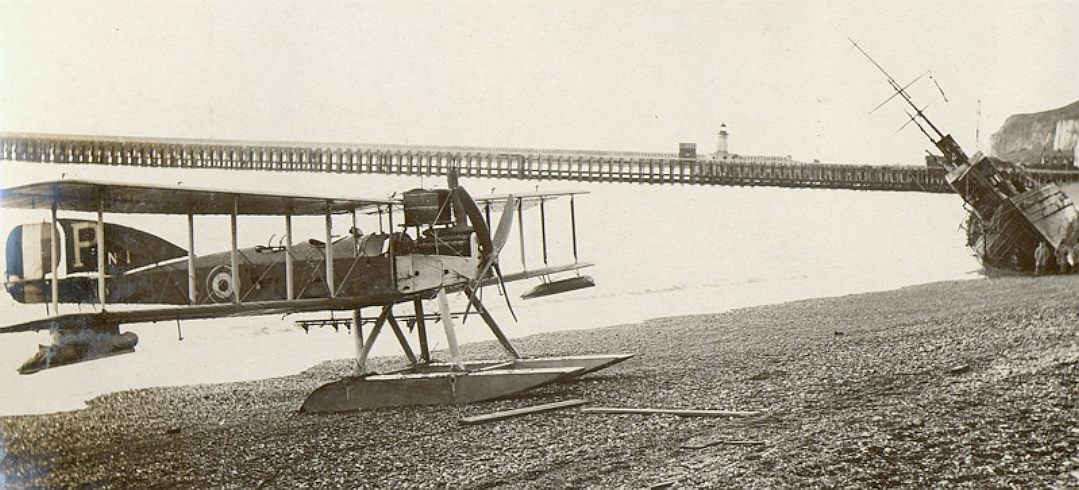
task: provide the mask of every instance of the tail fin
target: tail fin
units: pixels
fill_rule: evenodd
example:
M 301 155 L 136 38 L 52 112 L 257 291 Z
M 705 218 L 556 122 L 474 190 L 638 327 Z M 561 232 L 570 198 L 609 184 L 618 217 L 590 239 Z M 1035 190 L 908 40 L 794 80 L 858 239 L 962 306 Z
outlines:
M 46 278 L 51 280 L 52 246 L 52 231 L 48 223 L 33 223 L 16 226 L 7 238 L 5 287 L 15 300 L 24 303 L 40 303 L 50 301 Z M 188 255 L 185 250 L 155 235 L 122 225 L 106 223 L 104 229 L 106 274 L 113 275 L 135 268 Z M 93 221 L 60 219 L 58 223 L 58 231 L 63 248 L 58 259 L 58 275 L 61 282 L 61 301 L 86 301 L 95 298 L 94 288 L 64 287 L 65 278 L 81 273 L 83 282 L 87 278 L 85 273 L 98 273 L 97 223 Z

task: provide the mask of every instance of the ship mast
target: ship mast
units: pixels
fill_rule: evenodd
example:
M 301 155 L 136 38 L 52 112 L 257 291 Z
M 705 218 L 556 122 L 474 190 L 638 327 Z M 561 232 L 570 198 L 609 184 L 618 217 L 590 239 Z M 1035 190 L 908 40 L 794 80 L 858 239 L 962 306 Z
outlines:
M 920 76 L 913 81 L 902 86 L 854 40 L 848 37 L 849 41 L 883 74 L 895 93 L 891 96 L 885 102 L 899 95 L 914 111 L 913 115 L 908 109 L 907 113 L 910 118 L 905 125 L 914 122 L 922 132 L 944 155 L 944 165 L 947 170 L 951 171 L 958 167 L 969 164 L 969 159 L 965 153 L 951 135 L 942 133 L 924 114 L 925 106 L 919 108 L 905 89 L 922 77 Z M 929 127 L 936 136 L 931 135 L 924 127 Z

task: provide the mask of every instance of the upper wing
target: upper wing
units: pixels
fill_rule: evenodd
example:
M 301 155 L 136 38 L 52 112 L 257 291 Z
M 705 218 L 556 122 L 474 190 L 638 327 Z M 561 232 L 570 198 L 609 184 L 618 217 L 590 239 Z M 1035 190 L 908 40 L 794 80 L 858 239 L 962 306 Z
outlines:
M 282 215 L 287 212 L 296 215 L 321 215 L 327 212 L 338 213 L 397 203 L 390 199 L 367 199 L 226 191 L 208 189 L 67 180 L 31 184 L 0 190 L 0 208 L 50 209 L 55 205 L 58 210 L 117 213 L 227 215 L 234 211 L 243 215 Z
M 505 194 L 493 194 L 485 196 L 470 196 L 477 204 L 481 209 L 498 211 L 502 209 L 507 198 L 511 195 L 519 201 L 519 206 L 523 209 L 528 209 L 536 204 L 541 200 L 553 200 L 560 197 L 587 194 L 591 191 L 581 190 L 555 190 L 553 191 L 539 191 Z M 400 198 L 387 201 L 393 203 L 399 211 L 404 204 Z M 370 209 L 366 214 L 375 214 L 380 210 Z
M 589 194 L 591 191 L 577 190 L 558 190 L 554 191 L 538 191 L 532 192 L 512 193 L 512 196 L 520 202 L 522 206 L 528 207 L 529 204 L 533 204 L 540 200 L 552 200 L 559 197 Z M 473 196 L 478 205 L 482 207 L 489 206 L 494 209 L 500 208 L 511 194 L 497 194 L 499 195 L 479 196 Z

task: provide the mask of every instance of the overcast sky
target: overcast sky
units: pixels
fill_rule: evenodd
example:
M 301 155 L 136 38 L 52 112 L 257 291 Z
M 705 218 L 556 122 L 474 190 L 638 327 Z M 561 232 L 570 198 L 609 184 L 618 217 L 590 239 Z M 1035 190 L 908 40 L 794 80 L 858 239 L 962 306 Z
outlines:
M 0 131 L 200 138 L 510 146 L 675 152 L 679 141 L 696 142 L 703 151 L 713 151 L 719 124 L 729 125 L 732 151 L 851 163 L 920 163 L 928 142 L 912 127 L 892 137 L 906 117 L 897 103 L 868 114 L 890 91 L 881 75 L 846 40 L 854 37 L 903 84 L 929 69 L 931 73 L 911 89 L 919 103 L 930 103 L 928 114 L 973 154 L 980 124 L 982 150 L 1008 114 L 1052 109 L 1079 99 L 1079 1 L 882 2 L 276 2 L 138 2 L 0 2 Z

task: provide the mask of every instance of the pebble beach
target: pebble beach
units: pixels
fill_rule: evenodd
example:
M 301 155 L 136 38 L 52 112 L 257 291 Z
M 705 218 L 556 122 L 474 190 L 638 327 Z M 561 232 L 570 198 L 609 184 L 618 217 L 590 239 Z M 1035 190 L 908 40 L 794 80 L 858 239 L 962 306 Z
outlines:
M 307 392 L 350 372 L 350 360 L 331 361 L 292 376 L 236 383 L 154 388 L 108 394 L 91 400 L 83 411 L 0 418 L 3 450 L 1 487 L 447 487 L 460 488 L 641 487 L 970 486 L 1071 487 L 1079 485 L 1079 275 L 932 283 L 884 292 L 807 300 L 713 314 L 654 319 L 640 324 L 528 336 L 514 342 L 523 353 L 539 355 L 633 352 L 634 359 L 574 381 L 553 385 L 512 398 L 470 405 L 409 407 L 334 414 L 308 414 L 297 411 Z M 461 425 L 460 418 L 570 399 L 588 399 L 587 407 L 714 409 L 760 412 L 757 416 L 732 418 L 586 413 L 574 408 L 476 425 Z M 499 357 L 496 343 L 466 345 L 470 358 Z M 372 367 L 386 371 L 403 364 L 398 358 L 378 358 Z

